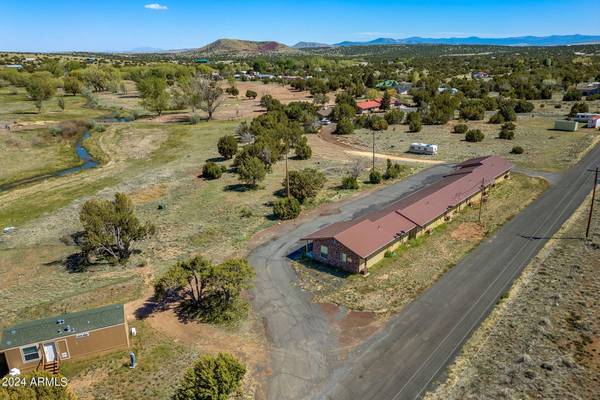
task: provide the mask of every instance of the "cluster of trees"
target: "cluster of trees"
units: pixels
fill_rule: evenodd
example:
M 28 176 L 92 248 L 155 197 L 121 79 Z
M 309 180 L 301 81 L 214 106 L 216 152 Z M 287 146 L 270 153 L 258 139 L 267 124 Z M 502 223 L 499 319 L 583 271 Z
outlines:
M 154 284 L 155 297 L 161 302 L 179 301 L 182 313 L 188 317 L 211 323 L 228 323 L 233 322 L 245 316 L 248 309 L 248 303 L 240 297 L 242 291 L 250 287 L 255 275 L 254 271 L 245 259 L 229 259 L 220 264 L 214 264 L 199 255 L 194 258 L 176 263 L 161 275 Z

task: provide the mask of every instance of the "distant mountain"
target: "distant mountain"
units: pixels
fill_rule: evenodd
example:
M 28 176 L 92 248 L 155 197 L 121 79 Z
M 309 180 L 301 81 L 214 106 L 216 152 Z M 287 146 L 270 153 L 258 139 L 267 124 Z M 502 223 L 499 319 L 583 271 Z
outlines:
M 219 39 L 201 48 L 187 50 L 182 53 L 185 53 L 195 55 L 247 55 L 268 54 L 291 53 L 299 52 L 299 50 L 293 49 L 281 43 L 273 41 L 253 41 L 233 39 Z
M 332 45 L 324 43 L 314 42 L 305 42 L 301 41 L 292 46 L 292 48 L 298 49 L 315 48 L 323 48 L 332 47 Z
M 564 45 L 585 44 L 600 43 L 600 35 L 576 35 L 560 35 L 544 36 L 540 37 L 536 36 L 529 36 L 498 38 L 483 38 L 475 36 L 460 38 L 434 38 L 412 37 L 402 39 L 384 38 L 379 38 L 369 41 L 360 42 L 354 41 L 343 41 L 334 45 L 343 47 L 354 46 L 381 45 L 402 44 L 435 44 L 458 45 L 488 45 L 511 46 L 551 46 Z

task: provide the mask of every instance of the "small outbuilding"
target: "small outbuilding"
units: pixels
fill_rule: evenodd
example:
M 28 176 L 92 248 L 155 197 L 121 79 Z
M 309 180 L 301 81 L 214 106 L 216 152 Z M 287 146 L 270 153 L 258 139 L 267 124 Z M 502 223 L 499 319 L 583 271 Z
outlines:
M 600 116 L 594 116 L 589 119 L 587 124 L 587 128 L 599 128 L 600 126 Z
M 123 305 L 117 304 L 94 309 L 66 314 L 23 323 L 3 329 L 0 341 L 0 377 L 6 374 L 15 367 L 21 371 L 44 370 L 55 374 L 59 371 L 61 361 L 68 360 L 75 360 L 129 348 L 128 328 Z
M 556 130 L 565 131 L 569 131 L 573 132 L 577 130 L 578 128 L 578 122 L 576 121 L 564 120 L 556 120 L 554 125 L 554 129 Z

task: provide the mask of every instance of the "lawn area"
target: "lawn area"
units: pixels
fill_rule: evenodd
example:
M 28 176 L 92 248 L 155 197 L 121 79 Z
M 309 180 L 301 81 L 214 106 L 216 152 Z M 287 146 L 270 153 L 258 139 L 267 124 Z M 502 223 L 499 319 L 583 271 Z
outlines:
M 453 134 L 451 129 L 459 121 L 453 121 L 445 125 L 423 125 L 422 132 L 408 133 L 406 125 L 392 125 L 387 131 L 376 134 L 376 150 L 381 152 L 418 158 L 430 158 L 454 162 L 462 161 L 469 158 L 492 154 L 498 155 L 510 160 L 520 167 L 546 171 L 558 171 L 574 164 L 600 137 L 598 130 L 583 128 L 576 132 L 553 131 L 555 116 L 541 116 L 519 115 L 517 122 L 516 136 L 514 140 L 503 140 L 497 138 L 500 126 L 487 123 L 483 121 L 472 121 L 466 122 L 470 129 L 480 129 L 485 135 L 485 139 L 477 144 L 464 141 L 464 134 Z M 339 140 L 354 145 L 370 148 L 372 144 L 372 134 L 363 128 L 348 136 L 339 136 Z M 407 153 L 409 145 L 414 142 L 438 144 L 438 154 L 434 156 L 420 156 Z M 524 147 L 525 153 L 520 155 L 509 154 L 513 146 Z
M 338 274 L 334 271 L 318 264 L 293 264 L 301 276 L 301 283 L 304 288 L 315 291 L 318 302 L 330 302 L 356 310 L 389 313 L 397 312 L 402 306 L 412 301 L 472 249 L 533 200 L 547 188 L 547 181 L 537 178 L 532 178 L 519 174 L 513 174 L 512 180 L 506 181 L 492 189 L 483 210 L 483 227 L 477 223 L 479 211 L 478 205 L 457 214 L 453 220 L 436 228 L 431 235 L 411 240 L 370 269 L 368 276 Z

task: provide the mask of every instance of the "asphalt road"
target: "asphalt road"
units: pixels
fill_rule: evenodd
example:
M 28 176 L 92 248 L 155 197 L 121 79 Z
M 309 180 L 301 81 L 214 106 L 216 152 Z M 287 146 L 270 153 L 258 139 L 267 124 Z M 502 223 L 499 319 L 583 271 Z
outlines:
M 449 166 L 436 166 L 420 172 L 397 184 L 386 187 L 369 195 L 341 205 L 338 213 L 312 219 L 301 224 L 290 232 L 282 235 L 255 249 L 248 258 L 255 268 L 257 276 L 255 289 L 253 291 L 253 305 L 264 321 L 271 348 L 271 373 L 268 384 L 268 397 L 275 400 L 311 398 L 310 391 L 319 386 L 339 365 L 336 351 L 338 347 L 337 339 L 319 305 L 311 302 L 310 294 L 303 291 L 296 285 L 297 277 L 290 265 L 287 255 L 301 246 L 300 238 L 326 225 L 342 220 L 347 220 L 374 209 L 384 206 L 417 189 L 440 178 L 442 174 L 449 171 Z
M 339 368 L 333 371 L 325 383 L 313 391 L 308 397 L 316 399 L 369 399 L 388 400 L 413 399 L 421 397 L 442 373 L 458 352 L 463 344 L 492 309 L 522 270 L 579 206 L 592 189 L 593 173 L 585 171 L 600 166 L 600 146 L 597 146 L 574 167 L 567 171 L 539 198 L 487 240 L 470 253 L 418 299 L 406 307 L 379 333 L 366 342 Z M 581 227 L 583 237 L 585 227 Z

